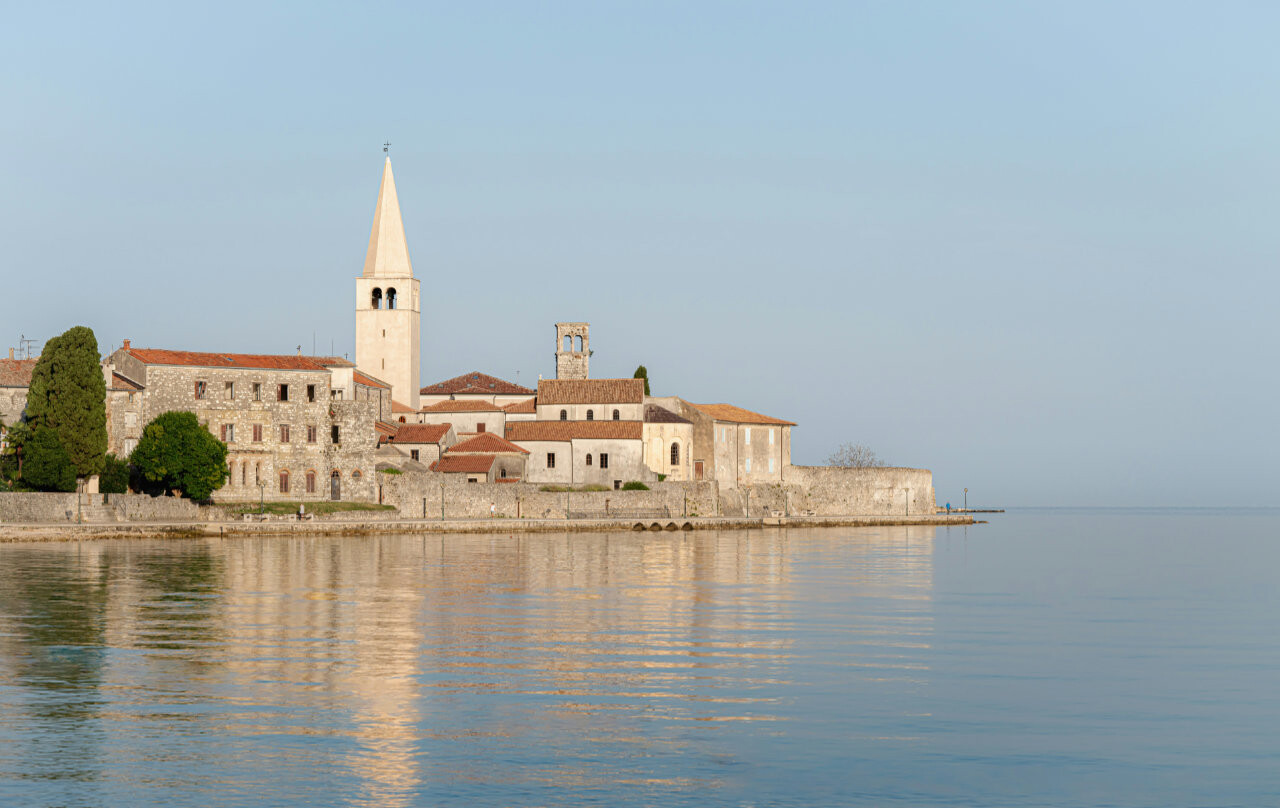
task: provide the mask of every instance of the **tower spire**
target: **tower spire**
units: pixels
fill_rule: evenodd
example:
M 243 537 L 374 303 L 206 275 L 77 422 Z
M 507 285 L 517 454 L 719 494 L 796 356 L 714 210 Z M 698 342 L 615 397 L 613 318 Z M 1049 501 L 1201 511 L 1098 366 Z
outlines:
M 389 154 L 385 159 L 384 167 L 370 239 L 362 276 L 367 278 L 378 277 L 391 277 L 404 278 L 413 276 Z

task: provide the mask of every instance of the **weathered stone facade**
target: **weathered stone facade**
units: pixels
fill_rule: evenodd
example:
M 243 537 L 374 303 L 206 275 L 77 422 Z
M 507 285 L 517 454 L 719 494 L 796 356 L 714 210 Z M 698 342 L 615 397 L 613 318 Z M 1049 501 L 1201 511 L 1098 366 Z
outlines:
M 691 454 L 693 438 L 693 425 L 691 421 L 666 408 L 653 404 L 646 404 L 643 431 L 644 456 L 646 465 L 656 474 L 665 475 L 668 481 L 692 481 L 692 467 Z
M 580 380 L 589 378 L 589 358 L 591 353 L 589 343 L 589 322 L 563 322 L 556 324 L 556 378 L 563 380 Z
M 377 403 L 371 400 L 338 400 L 333 395 L 330 370 L 306 357 L 205 354 L 123 347 L 109 359 L 119 374 L 142 385 L 140 422 L 144 425 L 165 411 L 189 411 L 228 446 L 229 480 L 215 495 L 216 500 L 371 500 L 375 494 L 373 482 Z M 123 441 L 119 434 L 108 440 Z
M 727 405 L 696 405 L 680 399 L 674 399 L 680 414 L 693 422 L 693 479 L 714 479 L 723 487 L 782 482 L 785 468 L 791 464 L 790 430 L 793 423 Z

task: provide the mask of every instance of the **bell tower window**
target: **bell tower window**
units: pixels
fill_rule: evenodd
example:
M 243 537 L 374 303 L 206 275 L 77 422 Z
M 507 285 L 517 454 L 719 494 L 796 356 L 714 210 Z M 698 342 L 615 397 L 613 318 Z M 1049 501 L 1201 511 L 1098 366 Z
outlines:
M 381 288 L 375 288 L 372 290 L 371 301 L 371 307 L 376 310 L 382 308 L 382 292 Z
M 397 294 L 395 288 L 388 288 L 386 294 L 386 308 L 389 310 L 394 310 L 397 306 Z

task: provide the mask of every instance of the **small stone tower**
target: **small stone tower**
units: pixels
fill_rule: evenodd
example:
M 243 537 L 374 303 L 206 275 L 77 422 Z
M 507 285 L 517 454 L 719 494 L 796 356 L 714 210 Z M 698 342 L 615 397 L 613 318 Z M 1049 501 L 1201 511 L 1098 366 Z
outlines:
M 589 322 L 564 322 L 556 324 L 556 379 L 589 379 L 588 366 L 590 353 L 589 342 Z

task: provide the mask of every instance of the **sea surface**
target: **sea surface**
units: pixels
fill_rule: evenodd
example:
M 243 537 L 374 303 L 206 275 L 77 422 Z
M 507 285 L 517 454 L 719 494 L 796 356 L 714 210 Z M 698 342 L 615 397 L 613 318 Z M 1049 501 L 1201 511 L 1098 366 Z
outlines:
M 729 532 L 258 538 L 0 545 L 0 806 L 844 806 L 1275 806 L 1280 795 L 1280 510 L 1184 510 L 1023 510 L 991 515 L 989 524 L 944 528 L 866 528 Z

